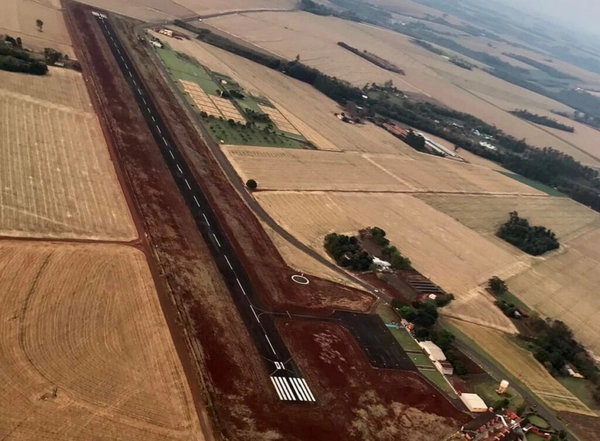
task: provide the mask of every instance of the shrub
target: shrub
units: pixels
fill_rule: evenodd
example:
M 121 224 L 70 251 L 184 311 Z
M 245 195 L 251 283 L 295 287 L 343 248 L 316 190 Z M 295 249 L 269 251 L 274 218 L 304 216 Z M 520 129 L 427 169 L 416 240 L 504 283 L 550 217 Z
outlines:
M 253 179 L 249 179 L 246 183 L 247 188 L 248 188 L 251 190 L 256 190 L 257 188 L 257 182 Z
M 506 284 L 503 280 L 496 276 L 494 276 L 488 280 L 488 287 L 491 292 L 495 295 L 500 295 L 508 291 L 508 288 Z

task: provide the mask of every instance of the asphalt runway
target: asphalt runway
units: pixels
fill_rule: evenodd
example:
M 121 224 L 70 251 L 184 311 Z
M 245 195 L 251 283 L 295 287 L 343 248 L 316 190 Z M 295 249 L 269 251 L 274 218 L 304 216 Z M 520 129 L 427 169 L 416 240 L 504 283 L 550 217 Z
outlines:
M 280 399 L 286 401 L 315 402 L 315 397 L 303 378 L 289 351 L 274 324 L 274 317 L 270 314 L 260 314 L 263 310 L 246 273 L 233 248 L 225 236 L 213 211 L 183 156 L 174 141 L 117 35 L 108 19 L 100 13 L 94 13 L 110 48 L 126 80 L 130 86 L 140 110 L 159 147 L 167 165 L 195 221 L 199 231 L 210 248 L 216 263 L 228 287 L 235 304 L 260 354 L 266 363 L 271 377 L 271 381 Z

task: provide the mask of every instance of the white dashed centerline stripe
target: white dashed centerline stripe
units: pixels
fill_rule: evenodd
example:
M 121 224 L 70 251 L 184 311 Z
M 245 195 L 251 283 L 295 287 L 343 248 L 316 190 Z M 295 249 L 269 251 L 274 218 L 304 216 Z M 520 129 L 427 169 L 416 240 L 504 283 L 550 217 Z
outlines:
M 184 179 L 185 182 L 187 187 L 188 187 L 189 190 L 191 190 L 191 187 L 187 179 Z
M 137 83 L 134 78 L 133 83 L 137 88 Z
M 116 49 L 118 54 L 122 54 L 121 53 L 118 47 L 117 49 Z
M 277 393 L 280 400 L 285 400 L 285 399 L 279 389 L 279 387 L 274 377 L 270 377 L 271 380 Z
M 157 122 L 156 121 L 153 115 L 151 115 L 151 118 L 153 122 Z
M 230 269 L 233 270 L 233 268 L 229 260 L 227 255 L 224 255 L 226 261 Z
M 145 99 L 146 98 L 142 98 L 144 105 L 147 105 L 147 103 Z
M 170 156 L 173 158 L 171 159 L 175 159 L 175 158 L 172 151 L 173 150 L 169 150 Z
M 138 88 L 137 90 L 139 95 L 141 96 L 142 94 L 141 90 Z
M 212 234 L 218 246 L 221 247 L 221 245 L 218 239 L 214 233 Z
M 124 59 L 122 55 L 120 57 L 123 62 L 124 62 Z
M 260 321 L 258 315 L 257 315 L 254 307 L 251 303 L 250 306 L 250 307 L 255 317 L 256 321 L 260 323 Z
M 273 354 L 277 355 L 277 354 L 269 338 L 265 333 L 264 335 L 265 337 L 273 353 Z
M 179 164 L 176 164 L 178 170 L 180 174 L 183 174 L 183 172 Z
M 236 280 L 240 288 L 245 296 L 247 297 L 247 295 L 242 285 L 241 284 L 241 283 L 237 277 Z
M 156 127 L 159 134 L 162 134 L 162 132 L 159 126 L 157 125 Z
M 132 76 L 132 75 L 131 71 L 128 70 L 128 73 L 131 78 Z
M 203 216 L 205 220 L 205 221 L 210 228 L 210 223 L 207 218 L 205 214 L 203 212 Z
M 162 137 L 163 143 L 164 141 L 165 146 L 168 146 L 168 143 L 164 137 Z

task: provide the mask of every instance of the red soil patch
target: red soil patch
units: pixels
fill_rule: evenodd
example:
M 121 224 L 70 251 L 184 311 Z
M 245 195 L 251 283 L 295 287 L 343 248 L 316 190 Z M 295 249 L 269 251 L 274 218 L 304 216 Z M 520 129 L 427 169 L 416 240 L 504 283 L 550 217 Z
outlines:
M 361 350 L 346 329 L 338 325 L 320 322 L 280 319 L 278 326 L 309 385 L 317 392 L 320 407 L 326 410 L 334 435 L 331 439 L 356 440 L 374 439 L 415 440 L 434 440 L 443 439 L 455 431 L 464 423 L 471 419 L 468 415 L 456 409 L 444 396 L 431 386 L 416 373 L 372 368 Z
M 600 418 L 568 412 L 558 412 L 559 418 L 566 422 L 581 439 L 586 440 L 600 440 Z

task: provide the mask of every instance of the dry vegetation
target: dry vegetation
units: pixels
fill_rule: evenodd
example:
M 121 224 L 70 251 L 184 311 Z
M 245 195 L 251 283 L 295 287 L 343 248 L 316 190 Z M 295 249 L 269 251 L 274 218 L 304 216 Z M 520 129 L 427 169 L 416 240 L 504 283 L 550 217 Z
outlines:
M 51 47 L 69 55 L 73 56 L 73 50 L 61 11 L 60 0 L 2 0 L 2 12 L 0 16 L 0 34 L 9 34 L 14 38 L 21 37 L 25 46 L 39 51 L 46 47 Z M 36 19 L 41 19 L 44 23 L 43 32 L 39 32 L 36 26 Z
M 561 241 L 566 242 L 600 226 L 600 214 L 566 197 L 497 196 L 488 196 L 423 194 L 418 197 L 436 209 L 447 214 L 475 231 L 488 235 L 493 235 L 501 224 L 507 221 L 509 211 L 516 211 L 535 225 L 543 225 L 555 232 Z
M 121 188 L 118 181 L 97 117 L 93 111 L 81 75 L 75 72 L 51 68 L 49 76 L 35 77 L 0 71 L 0 131 L 2 135 L 3 159 L 0 168 L 0 234 L 8 236 L 116 240 L 128 241 L 136 238 L 136 231 Z
M 4 287 L 0 311 L 0 390 L 3 400 L 0 437 L 21 440 L 41 439 L 64 440 L 84 439 L 89 440 L 186 440 L 202 438 L 192 398 L 165 321 L 144 255 L 132 247 L 116 245 L 78 245 L 5 242 L 0 245 L 0 278 Z
M 567 411 L 595 416 L 596 414 L 577 398 L 555 379 L 549 373 L 530 353 L 516 344 L 504 333 L 484 327 L 455 320 L 450 320 L 452 324 L 474 341 L 481 348 L 496 359 L 506 369 L 513 374 L 549 406 L 558 411 Z
M 122 15 L 135 18 L 144 21 L 151 21 L 172 20 L 176 18 L 189 18 L 197 15 L 197 13 L 185 7 L 173 0 L 82 0 L 79 2 L 100 8 L 104 10 L 115 12 Z
M 574 332 L 577 339 L 598 357 L 600 353 L 600 322 L 598 315 L 600 308 L 600 301 L 596 291 L 600 283 L 600 230 L 596 229 L 569 242 L 564 251 L 538 262 L 529 270 L 521 273 L 507 280 L 510 290 L 517 294 L 529 305 L 543 314 L 565 322 Z

